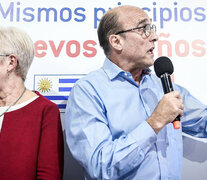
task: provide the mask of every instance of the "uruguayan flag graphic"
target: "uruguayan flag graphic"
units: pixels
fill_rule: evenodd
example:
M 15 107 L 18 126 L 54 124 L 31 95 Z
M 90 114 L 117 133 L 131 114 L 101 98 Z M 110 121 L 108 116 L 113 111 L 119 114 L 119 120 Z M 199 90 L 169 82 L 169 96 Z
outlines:
M 83 74 L 76 75 L 72 74 L 63 75 L 41 74 L 37 74 L 35 75 L 34 76 L 34 90 L 38 91 L 45 97 L 55 103 L 56 103 L 59 108 L 61 113 L 64 113 L 69 95 L 72 88 L 75 82 L 84 76 Z

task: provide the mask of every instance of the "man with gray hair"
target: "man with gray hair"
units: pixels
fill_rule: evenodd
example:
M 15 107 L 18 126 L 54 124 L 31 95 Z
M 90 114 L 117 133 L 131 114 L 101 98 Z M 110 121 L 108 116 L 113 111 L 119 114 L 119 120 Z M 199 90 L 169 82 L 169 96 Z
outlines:
M 132 6 L 121 6 L 110 10 L 102 17 L 98 29 L 98 35 L 100 44 L 104 51 L 106 58 L 103 67 L 89 74 L 77 82 L 73 88 L 70 94 L 66 110 L 65 123 L 67 142 L 72 154 L 84 168 L 87 179 L 106 179 L 110 180 L 114 179 L 153 180 L 181 180 L 182 158 L 182 131 L 198 137 L 207 137 L 206 127 L 207 115 L 207 107 L 193 97 L 186 89 L 174 84 L 175 91 L 164 95 L 160 79 L 150 73 L 149 67 L 154 64 L 154 53 L 155 43 L 158 39 L 156 32 L 156 26 L 152 24 L 151 20 L 148 16 L 142 9 Z M 182 129 L 174 130 L 172 123 L 179 114 L 182 118 Z

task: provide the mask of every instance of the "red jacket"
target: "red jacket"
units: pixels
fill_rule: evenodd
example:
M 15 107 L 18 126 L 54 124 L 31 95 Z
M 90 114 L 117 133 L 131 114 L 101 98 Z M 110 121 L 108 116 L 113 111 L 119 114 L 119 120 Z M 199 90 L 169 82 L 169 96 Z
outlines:
M 57 106 L 53 103 L 37 93 L 40 97 L 35 100 L 27 105 L 17 110 L 5 113 L 0 134 L 0 180 L 31 180 L 35 179 L 48 180 L 58 180 L 62 178 L 63 166 L 63 149 L 64 151 L 63 142 L 63 137 L 61 124 L 59 110 Z

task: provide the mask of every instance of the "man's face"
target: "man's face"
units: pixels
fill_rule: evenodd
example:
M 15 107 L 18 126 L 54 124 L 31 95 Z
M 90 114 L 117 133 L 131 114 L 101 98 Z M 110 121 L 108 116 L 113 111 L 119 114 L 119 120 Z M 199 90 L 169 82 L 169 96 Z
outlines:
M 124 33 L 122 40 L 123 47 L 122 52 L 123 57 L 127 60 L 133 70 L 133 68 L 145 69 L 153 65 L 154 61 L 154 55 L 153 51 L 155 47 L 154 42 L 158 40 L 158 37 L 156 33 L 151 28 L 151 32 L 152 33 L 148 34 L 144 32 L 144 28 L 140 28 L 140 29 L 129 31 Z M 129 8 L 128 10 L 127 8 L 123 14 L 123 11 L 120 15 L 119 19 L 120 21 L 123 25 L 123 30 L 126 30 L 138 27 L 144 27 L 148 24 L 151 24 L 151 20 L 146 13 L 142 10 L 138 8 Z

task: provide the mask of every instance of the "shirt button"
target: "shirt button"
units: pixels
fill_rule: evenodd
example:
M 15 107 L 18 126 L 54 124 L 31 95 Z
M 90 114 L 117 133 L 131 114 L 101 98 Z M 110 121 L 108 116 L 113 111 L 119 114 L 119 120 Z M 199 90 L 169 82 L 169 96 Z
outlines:
M 111 174 L 110 170 L 108 168 L 107 173 L 109 177 Z
M 150 112 L 150 108 L 148 107 L 146 107 L 147 111 Z
M 132 165 L 136 165 L 137 163 L 137 158 L 135 158 L 132 163 L 134 164 Z
M 127 73 L 125 71 L 124 75 L 127 76 Z

